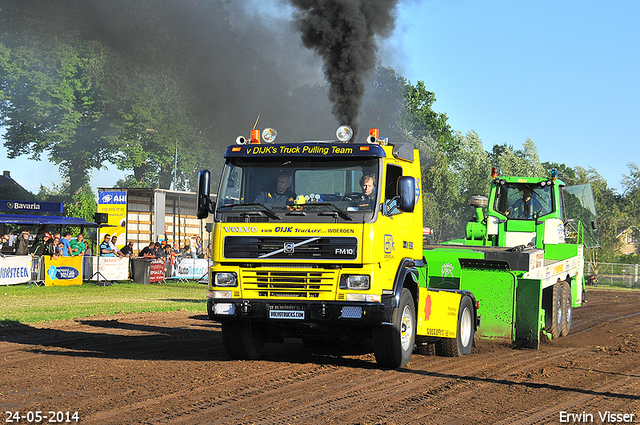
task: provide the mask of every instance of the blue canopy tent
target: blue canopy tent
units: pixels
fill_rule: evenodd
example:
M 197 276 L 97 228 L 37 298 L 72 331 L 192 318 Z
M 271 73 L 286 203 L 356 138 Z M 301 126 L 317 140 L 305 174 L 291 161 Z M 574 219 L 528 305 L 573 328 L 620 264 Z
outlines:
M 0 223 L 4 224 L 27 225 L 41 225 L 45 224 L 50 225 L 70 226 L 81 227 L 98 227 L 102 226 L 94 222 L 87 221 L 81 218 L 57 216 L 29 215 L 22 215 L 0 214 Z

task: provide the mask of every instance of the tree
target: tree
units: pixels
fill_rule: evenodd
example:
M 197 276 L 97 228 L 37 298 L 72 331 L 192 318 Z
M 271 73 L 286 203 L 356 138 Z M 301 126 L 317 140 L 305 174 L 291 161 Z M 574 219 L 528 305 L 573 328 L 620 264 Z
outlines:
M 110 109 L 103 97 L 102 73 L 109 53 L 100 44 L 90 41 L 75 41 L 72 35 L 63 36 L 64 32 L 57 28 L 56 37 L 32 33 L 22 34 L 21 42 L 10 48 L 0 38 L 0 125 L 6 126 L 5 143 L 9 159 L 22 155 L 30 155 L 33 160 L 40 160 L 43 153 L 54 163 L 60 165 L 61 172 L 73 193 L 89 181 L 91 170 L 101 168 L 109 153 L 110 121 Z M 26 19 L 28 27 L 36 27 L 42 24 L 34 13 L 31 19 Z

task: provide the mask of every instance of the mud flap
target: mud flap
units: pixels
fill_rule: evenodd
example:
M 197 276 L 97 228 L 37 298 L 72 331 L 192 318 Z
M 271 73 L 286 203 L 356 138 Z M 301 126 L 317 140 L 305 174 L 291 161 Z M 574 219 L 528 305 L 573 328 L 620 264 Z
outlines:
M 516 308 L 515 315 L 516 319 L 515 328 L 515 344 L 520 347 L 527 348 L 538 349 L 539 347 L 542 325 L 540 317 L 541 313 L 542 292 L 540 280 L 526 279 L 519 279 L 516 293 Z
M 479 312 L 482 316 L 482 322 L 476 333 L 477 337 L 489 339 L 505 339 L 511 342 L 514 336 L 514 324 L 515 318 L 514 311 L 516 284 L 516 276 L 509 270 L 469 268 L 462 268 L 460 289 L 472 291 L 480 306 Z
M 456 338 L 458 325 L 458 312 L 462 295 L 459 293 L 443 290 L 435 290 L 419 287 L 419 298 L 417 314 L 417 336 L 425 336 L 451 338 Z

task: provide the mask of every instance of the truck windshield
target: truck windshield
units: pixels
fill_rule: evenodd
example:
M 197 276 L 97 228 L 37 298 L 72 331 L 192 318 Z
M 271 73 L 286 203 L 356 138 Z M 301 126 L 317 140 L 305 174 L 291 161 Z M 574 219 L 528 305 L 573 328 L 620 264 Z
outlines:
M 259 211 L 265 207 L 274 212 L 307 211 L 317 211 L 326 214 L 337 214 L 343 218 L 347 217 L 344 212 L 371 211 L 376 209 L 379 197 L 379 160 L 375 158 L 329 158 L 322 160 L 315 158 L 281 158 L 228 158 L 222 177 L 218 198 L 218 206 L 221 211 L 238 209 Z
M 505 215 L 510 218 L 519 219 L 530 219 L 537 218 L 550 213 L 553 211 L 553 206 L 551 186 L 543 186 L 530 184 L 514 183 L 508 183 L 499 187 L 496 195 L 495 204 L 495 210 Z

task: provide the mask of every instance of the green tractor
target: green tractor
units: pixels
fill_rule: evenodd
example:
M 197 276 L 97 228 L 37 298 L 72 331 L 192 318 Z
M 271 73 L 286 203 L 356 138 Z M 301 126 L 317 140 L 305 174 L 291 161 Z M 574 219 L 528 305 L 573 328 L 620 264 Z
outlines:
M 424 256 L 427 266 L 421 271 L 420 284 L 433 289 L 472 291 L 482 308 L 481 324 L 476 335 L 481 338 L 509 340 L 522 347 L 538 348 L 541 335 L 554 339 L 568 334 L 571 327 L 571 310 L 585 302 L 584 267 L 584 248 L 596 247 L 599 243 L 596 211 L 590 184 L 567 186 L 558 178 L 555 169 L 550 177 L 499 177 L 494 167 L 489 197 L 473 196 L 470 203 L 475 209 L 475 218 L 466 225 L 466 237 L 441 244 L 424 246 Z

